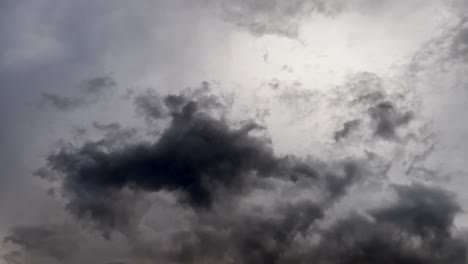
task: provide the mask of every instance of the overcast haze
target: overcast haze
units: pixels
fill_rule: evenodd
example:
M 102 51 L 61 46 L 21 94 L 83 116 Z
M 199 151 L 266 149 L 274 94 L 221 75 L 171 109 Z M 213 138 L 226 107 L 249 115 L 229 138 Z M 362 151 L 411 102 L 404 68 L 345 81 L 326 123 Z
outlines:
M 48 264 L 223 263 L 322 263 L 455 264 L 468 262 L 468 163 L 468 2 L 466 0 L 134 0 L 0 0 L 0 257 L 0 263 Z

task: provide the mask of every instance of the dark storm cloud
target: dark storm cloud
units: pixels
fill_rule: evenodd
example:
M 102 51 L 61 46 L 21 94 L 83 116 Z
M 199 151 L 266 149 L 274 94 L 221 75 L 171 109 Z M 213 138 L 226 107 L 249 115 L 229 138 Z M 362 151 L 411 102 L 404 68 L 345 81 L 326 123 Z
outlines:
M 208 223 L 202 223 L 190 232 L 183 233 L 173 241 L 176 246 L 168 253 L 168 259 L 180 263 L 230 263 L 280 263 L 285 253 L 290 251 L 296 237 L 306 235 L 308 229 L 314 222 L 323 217 L 322 209 L 316 204 L 306 201 L 302 201 L 294 204 L 284 204 L 276 209 L 275 215 L 249 215 L 245 216 L 217 215 L 212 215 Z
M 312 179 L 326 190 L 329 198 L 340 197 L 345 191 L 347 186 L 360 177 L 361 169 L 358 163 L 348 162 L 333 169 L 324 169 L 322 165 L 315 167 L 294 157 L 277 157 L 267 140 L 251 135 L 252 133 L 264 129 L 252 121 L 239 128 L 232 128 L 224 119 L 216 119 L 203 111 L 212 108 L 214 97 L 207 97 L 211 100 L 203 100 L 201 105 L 181 95 L 170 95 L 160 100 L 171 115 L 170 123 L 157 141 L 115 145 L 116 141 L 106 141 L 88 142 L 81 146 L 66 145 L 49 156 L 47 169 L 63 175 L 65 196 L 69 199 L 68 208 L 78 216 L 95 218 L 100 224 L 114 226 L 126 225 L 127 219 L 117 224 L 118 219 L 125 219 L 125 205 L 121 209 L 113 202 L 124 198 L 119 195 L 125 189 L 152 192 L 163 190 L 173 191 L 179 194 L 181 202 L 188 204 L 196 209 L 210 209 L 218 198 L 227 199 L 231 196 L 248 189 L 252 180 L 272 177 L 290 181 L 297 181 L 303 178 Z
M 466 242 L 453 235 L 454 216 L 459 212 L 459 205 L 454 201 L 452 196 L 442 190 L 420 185 L 411 186 L 396 186 L 397 200 L 392 204 L 370 212 L 371 219 L 362 216 L 354 215 L 339 221 L 323 233 L 317 253 L 308 256 L 318 258 L 320 263 L 434 263 L 467 263 L 467 251 Z
M 468 253 L 465 241 L 453 235 L 453 218 L 459 211 L 459 207 L 451 195 L 442 190 L 420 185 L 394 186 L 397 196 L 396 201 L 378 209 L 370 210 L 367 217 L 357 214 L 353 214 L 338 220 L 329 227 L 321 229 L 316 225 L 323 216 L 322 208 L 309 202 L 302 202 L 277 207 L 276 216 L 260 215 L 244 217 L 240 216 L 232 217 L 228 215 L 224 217 L 212 216 L 210 224 L 202 223 L 189 233 L 184 233 L 177 237 L 168 259 L 178 263 L 330 263 L 346 264 L 363 263 L 387 263 L 391 264 L 404 263 L 413 264 L 442 263 L 466 263 Z
M 453 227 L 453 221 L 456 214 L 460 212 L 461 208 L 454 200 L 454 196 L 439 189 L 432 189 L 422 185 L 416 184 L 412 186 L 396 186 L 395 189 L 398 195 L 397 201 L 392 205 L 373 211 L 372 214 L 377 221 L 383 223 L 387 223 L 398 226 L 403 231 L 418 236 L 424 239 L 441 239 L 449 236 Z
M 93 122 L 92 128 L 104 137 L 98 140 L 85 140 L 84 144 L 65 142 L 48 157 L 48 165 L 38 172 L 42 178 L 60 181 L 61 199 L 75 218 L 71 228 L 59 225 L 24 225 L 13 228 L 5 243 L 18 249 L 5 257 L 6 263 L 63 264 L 94 263 L 122 264 L 165 263 L 316 263 L 320 264 L 397 263 L 466 264 L 466 242 L 455 237 L 453 222 L 460 208 L 449 193 L 422 185 L 396 186 L 396 199 L 393 203 L 368 211 L 366 216 L 344 216 L 329 226 L 322 224 L 334 216 L 333 204 L 348 192 L 353 192 L 352 185 L 367 176 L 365 169 L 370 160 L 335 163 L 312 161 L 291 156 L 277 156 L 268 138 L 259 135 L 266 130 L 255 122 L 234 126 L 216 112 L 223 106 L 216 97 L 179 94 L 162 97 L 152 92 L 134 98 L 137 110 L 148 122 L 162 121 L 163 133 L 145 141 L 134 137 L 139 131 L 117 123 Z M 0 97 L 0 127 L 1 157 L 15 156 L 19 142 L 28 153 L 36 148 L 32 142 L 41 140 L 34 130 L 21 136 L 16 134 L 26 130 L 17 124 L 33 120 L 35 116 L 25 119 L 30 113 L 12 105 L 35 99 L 41 94 L 49 105 L 62 110 L 71 110 L 91 104 L 117 84 L 108 76 L 90 79 L 71 89 L 91 72 L 105 72 L 104 57 L 125 57 L 108 63 L 115 66 L 127 58 L 116 45 L 139 50 L 147 40 L 133 33 L 144 31 L 141 21 L 128 20 L 127 15 L 148 18 L 147 12 L 130 15 L 134 10 L 121 1 L 64 1 L 36 0 L 34 4 L 21 0 L 0 1 L 0 86 L 9 91 Z M 223 8 L 226 19 L 258 35 L 271 34 L 294 37 L 299 33 L 299 21 L 311 13 L 331 14 L 337 11 L 333 1 L 280 1 L 253 0 L 249 1 L 225 1 Z M 356 97 L 354 103 L 362 107 L 361 116 L 363 124 L 358 129 L 369 128 L 364 122 L 370 119 L 376 138 L 397 138 L 397 130 L 410 122 L 412 117 L 409 111 L 403 110 L 382 91 L 373 91 Z M 161 192 L 178 197 L 172 206 L 189 214 L 188 218 L 181 213 L 169 217 L 169 224 L 153 233 L 147 225 L 151 205 L 148 197 Z M 170 19 L 161 23 L 150 20 L 150 29 L 159 32 L 159 24 L 189 24 L 187 31 L 170 28 L 160 31 L 177 33 L 160 35 L 165 42 L 170 35 L 184 36 L 193 29 L 191 20 L 179 20 L 191 7 L 167 11 L 162 4 L 161 13 L 149 11 L 150 16 L 159 17 L 168 12 Z M 178 47 L 165 50 L 151 44 L 152 51 L 168 50 L 176 52 L 159 52 L 163 59 L 185 49 Z M 17 194 L 23 195 L 24 189 L 18 189 L 15 195 L 3 199 L 6 205 L 20 203 Z M 293 103 L 310 104 L 309 98 L 292 93 L 289 99 Z M 343 129 L 337 132 L 339 138 L 344 138 L 355 130 L 346 122 Z M 190 223 L 173 234 L 168 231 L 182 218 Z M 101 244 L 119 242 L 121 247 L 94 245 L 103 233 L 107 240 Z M 89 219 L 93 220 L 103 232 L 88 229 Z M 44 210 L 43 215 L 55 222 L 63 221 Z M 141 49 L 143 55 L 134 61 L 145 60 L 148 49 Z M 165 218 L 164 212 L 156 211 L 156 217 Z M 124 232 L 114 237 L 109 235 L 116 230 Z M 210 85 L 203 82 L 201 91 Z M 165 63 L 164 68 L 175 69 Z M 257 198 L 262 202 L 252 205 Z M 27 210 L 34 210 L 28 203 Z
M 335 141 L 337 142 L 344 138 L 345 138 L 350 134 L 361 124 L 361 120 L 352 120 L 344 123 L 342 129 L 335 132 L 334 137 Z
M 121 230 L 131 249 L 124 257 L 126 263 L 164 262 L 169 263 L 271 263 L 275 264 L 308 263 L 395 263 L 422 264 L 467 263 L 467 244 L 455 236 L 454 219 L 461 209 L 452 195 L 442 190 L 422 185 L 394 186 L 396 197 L 393 202 L 369 210 L 363 215 L 351 214 L 332 221 L 331 225 L 322 225 L 333 209 L 333 205 L 347 193 L 352 185 L 366 176 L 366 167 L 371 161 L 350 161 L 333 164 L 317 161 L 302 160 L 294 156 L 278 157 L 266 139 L 256 135 L 264 129 L 254 122 L 235 128 L 224 119 L 212 114 L 213 107 L 223 105 L 214 101 L 216 97 L 199 95 L 198 100 L 181 93 L 160 98 L 154 97 L 169 119 L 162 134 L 153 141 L 119 144 L 120 140 L 87 141 L 82 145 L 65 144 L 49 156 L 45 172 L 61 176 L 63 194 L 69 210 L 79 222 L 92 219 L 110 242 L 112 231 Z M 131 242 L 140 235 L 137 229 L 149 207 L 144 194 L 162 191 L 169 191 L 178 197 L 176 207 L 192 212 L 188 225 L 160 241 L 166 246 L 157 249 L 152 245 Z M 77 263 L 68 250 L 67 241 L 77 241 L 58 228 L 38 226 L 13 230 L 7 241 L 20 247 L 19 252 L 26 252 L 32 256 L 44 256 L 61 263 Z M 281 183 L 294 187 L 294 191 L 311 189 L 313 193 L 297 199 L 284 198 L 264 206 L 242 207 L 242 200 L 259 191 L 268 192 L 279 192 Z M 122 130 L 122 126 L 115 123 L 94 123 L 94 128 L 107 134 Z M 394 111 L 392 107 L 382 105 L 383 111 Z M 382 104 L 371 100 L 371 109 Z M 142 106 L 135 100 L 137 108 Z M 56 242 L 64 245 L 55 247 Z
M 394 185 L 396 197 L 393 202 L 368 211 L 367 216 L 354 214 L 338 219 L 328 227 L 320 227 L 320 220 L 324 218 L 326 207 L 307 201 L 277 204 L 273 213 L 262 212 L 237 214 L 229 211 L 219 213 L 209 212 L 203 213 L 190 230 L 179 232 L 165 243 L 165 249 L 156 251 L 150 254 L 142 249 L 125 258 L 125 263 L 149 263 L 162 261 L 168 263 L 269 263 L 276 264 L 311 263 L 336 263 L 341 264 L 374 263 L 443 264 L 448 263 L 461 264 L 467 261 L 467 242 L 455 234 L 453 221 L 460 208 L 451 194 L 437 188 L 417 184 L 408 186 Z M 58 261 L 53 263 L 76 263 L 67 258 L 72 247 L 71 240 L 63 239 L 69 234 L 65 230 L 41 227 L 23 227 L 14 230 L 7 240 L 14 243 L 36 256 L 47 256 Z

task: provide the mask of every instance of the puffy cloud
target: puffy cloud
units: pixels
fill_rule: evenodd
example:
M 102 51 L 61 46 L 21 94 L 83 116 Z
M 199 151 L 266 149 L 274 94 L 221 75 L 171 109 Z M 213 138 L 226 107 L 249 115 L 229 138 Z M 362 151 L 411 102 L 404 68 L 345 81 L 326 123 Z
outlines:
M 211 108 L 212 104 L 201 104 L 182 95 L 170 95 L 157 101 L 164 102 L 165 112 L 171 113 L 169 124 L 156 141 L 115 145 L 116 140 L 102 140 L 95 142 L 86 142 L 81 146 L 65 145 L 49 156 L 47 170 L 63 175 L 64 194 L 69 200 L 68 208 L 79 217 L 89 216 L 102 225 L 116 226 L 129 222 L 125 219 L 126 201 L 119 202 L 121 208 L 113 202 L 129 197 L 121 196 L 124 190 L 132 191 L 157 192 L 163 190 L 178 192 L 181 201 L 197 209 L 210 209 L 218 200 L 227 199 L 232 195 L 237 195 L 251 188 L 256 181 L 267 178 L 275 178 L 287 181 L 297 181 L 303 178 L 315 181 L 317 185 L 322 186 L 330 197 L 340 197 L 350 183 L 360 177 L 360 168 L 358 163 L 348 162 L 343 166 L 343 175 L 334 174 L 332 170 L 328 171 L 293 156 L 283 157 L 276 156 L 267 140 L 251 135 L 251 133 L 263 128 L 252 121 L 238 128 L 232 128 L 227 121 L 210 116 L 206 110 Z M 137 107 L 141 107 L 140 100 L 136 100 Z M 216 98 L 209 96 L 210 102 Z
M 395 180 L 412 182 L 414 171 L 427 170 L 423 162 L 435 153 L 431 136 L 424 137 L 430 126 L 424 126 L 413 92 L 414 71 L 398 76 L 408 88 L 391 85 L 385 69 L 355 74 L 374 65 L 360 65 L 360 56 L 344 56 L 350 45 L 358 45 L 388 36 L 390 41 L 411 35 L 420 28 L 400 29 L 405 22 L 392 24 L 396 16 L 403 21 L 422 21 L 427 18 L 416 9 L 427 1 L 283 1 L 140 1 L 130 4 L 126 1 L 69 1 L 39 0 L 34 2 L 5 0 L 0 5 L 0 81 L 0 86 L 6 88 L 0 99 L 0 119 L 1 204 L 6 216 L 0 220 L 0 233 L 13 224 L 3 246 L 12 250 L 3 258 L 10 263 L 110 263 L 326 263 L 466 263 L 466 245 L 453 225 L 463 208 L 444 190 L 420 184 L 394 185 L 394 201 L 388 201 L 384 191 L 386 184 Z M 444 52 L 445 65 L 464 64 L 465 29 L 461 24 L 448 33 L 448 42 L 435 41 Z M 337 47 L 345 49 L 329 60 L 303 55 L 322 52 L 319 39 L 325 31 L 352 22 L 341 38 L 325 37 L 326 41 L 351 41 Z M 316 16 L 330 22 L 340 15 L 341 22 L 322 28 L 314 24 L 311 31 L 318 31 L 316 41 L 296 42 L 302 27 Z M 207 93 L 215 82 L 231 86 L 241 95 L 234 99 Z M 46 163 L 36 174 L 49 182 L 40 182 L 19 176 L 36 165 L 44 152 L 48 153 Z M 342 62 L 353 67 L 351 72 L 340 73 L 330 82 L 308 75 L 326 74 Z M 49 106 L 62 110 L 73 110 L 53 122 L 54 111 L 34 108 L 38 99 Z M 213 77 L 220 79 L 180 93 L 174 88 Z M 254 98 L 261 78 L 274 79 L 263 98 Z M 378 35 L 367 38 L 367 23 L 374 22 Z M 43 185 L 52 188 L 47 199 L 33 193 L 43 191 Z M 302 74 L 300 63 L 316 60 L 317 67 L 307 63 Z M 119 89 L 132 86 L 125 100 Z M 254 34 L 238 34 L 232 24 Z M 64 137 L 49 153 L 51 141 Z M 251 120 L 247 109 L 249 103 L 255 104 Z M 148 83 L 158 89 L 141 93 Z M 351 77 L 340 86 L 340 78 L 349 73 Z M 387 43 L 418 42 L 413 38 Z M 272 34 L 288 38 L 256 38 Z M 365 57 L 374 44 L 363 47 Z M 52 201 L 56 207 L 51 209 L 43 205 Z M 75 133 L 68 137 L 70 122 Z M 16 183 L 7 186 L 4 179 Z

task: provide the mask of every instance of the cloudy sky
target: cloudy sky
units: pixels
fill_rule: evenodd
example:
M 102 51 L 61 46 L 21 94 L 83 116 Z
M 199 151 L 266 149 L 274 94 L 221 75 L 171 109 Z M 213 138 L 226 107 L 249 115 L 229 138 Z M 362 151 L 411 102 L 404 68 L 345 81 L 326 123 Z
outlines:
M 409 263 L 468 263 L 468 163 L 468 117 L 468 1 L 462 0 L 117 0 L 0 0 L 0 263 L 48 264 L 63 263 L 119 264 L 162 263 Z

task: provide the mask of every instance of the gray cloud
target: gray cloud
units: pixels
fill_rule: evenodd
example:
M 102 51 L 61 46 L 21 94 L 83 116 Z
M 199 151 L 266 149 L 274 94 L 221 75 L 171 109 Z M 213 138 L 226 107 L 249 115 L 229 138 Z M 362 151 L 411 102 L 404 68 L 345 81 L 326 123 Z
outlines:
M 256 35 L 275 34 L 291 38 L 297 37 L 299 33 L 299 28 L 301 20 L 307 17 L 315 12 L 330 15 L 338 12 L 340 8 L 340 1 L 306 0 L 281 1 L 250 0 L 246 1 L 222 1 L 220 5 L 223 17 L 228 21 L 232 22 L 241 27 L 245 28 L 252 33 Z
M 162 97 L 158 101 L 169 119 L 161 136 L 154 141 L 133 142 L 117 145 L 111 140 L 87 141 L 82 145 L 69 144 L 62 146 L 48 157 L 46 172 L 61 174 L 61 189 L 67 208 L 79 222 L 88 223 L 89 219 L 110 242 L 114 239 L 115 230 L 123 235 L 132 250 L 117 255 L 122 256 L 126 263 L 141 263 L 159 261 L 174 263 L 300 263 L 311 261 L 318 263 L 447 263 L 464 263 L 467 259 L 466 243 L 455 236 L 453 222 L 460 209 L 453 196 L 443 190 L 422 185 L 394 186 L 396 197 L 394 202 L 367 210 L 366 217 L 352 214 L 333 220 L 332 225 L 324 225 L 335 203 L 346 196 L 354 184 L 367 180 L 366 167 L 372 164 L 370 160 L 344 162 L 340 164 L 329 164 L 291 156 L 281 157 L 275 155 L 268 140 L 252 135 L 260 127 L 253 122 L 235 129 L 224 119 L 218 119 L 213 113 L 213 105 L 220 108 L 223 104 L 198 104 L 198 100 L 180 94 Z M 69 243 L 78 237 L 62 235 L 59 227 L 29 226 L 12 230 L 6 242 L 19 246 L 18 256 L 12 253 L 6 256 L 12 259 L 21 259 L 22 255 L 44 257 L 58 262 L 75 263 L 77 256 L 69 251 Z M 148 195 L 168 191 L 177 198 L 173 206 L 188 213 L 178 215 L 188 221 L 188 225 L 180 229 L 164 232 L 162 238 L 147 242 L 140 241 L 142 222 L 151 205 Z M 296 194 L 294 199 L 285 197 L 280 200 L 254 206 L 251 201 L 261 197 L 260 193 L 286 192 L 289 187 L 292 192 L 310 192 L 309 197 Z M 114 131 L 122 130 L 121 125 L 93 123 L 94 128 L 105 132 L 104 138 Z M 164 243 L 166 247 L 150 249 L 159 243 Z M 201 96 L 197 98 L 217 98 L 210 95 Z M 62 247 L 55 247 L 55 243 L 62 243 Z M 135 101 L 137 108 L 142 106 Z
M 90 141 L 81 146 L 66 145 L 55 152 L 48 157 L 48 166 L 41 171 L 49 171 L 63 175 L 65 196 L 69 199 L 68 208 L 79 217 L 89 217 L 96 220 L 100 225 L 113 227 L 127 224 L 124 201 L 120 202 L 122 209 L 115 205 L 114 201 L 122 199 L 121 191 L 126 189 L 139 191 L 156 192 L 162 190 L 174 191 L 180 194 L 180 200 L 197 209 L 209 209 L 220 199 L 226 199 L 248 189 L 253 180 L 271 177 L 289 181 L 298 181 L 303 177 L 316 181 L 316 185 L 322 185 L 331 197 L 338 197 L 344 194 L 346 187 L 359 177 L 360 169 L 357 163 L 349 162 L 343 167 L 344 175 L 335 175 L 333 171 L 324 171 L 320 167 L 316 168 L 294 157 L 276 157 L 271 147 L 265 140 L 249 135 L 262 127 L 254 123 L 249 123 L 240 128 L 232 128 L 225 121 L 211 117 L 206 112 L 213 104 L 202 104 L 180 95 L 170 95 L 158 101 L 165 103 L 165 112 L 169 112 L 171 117 L 169 125 L 163 132 L 157 141 L 115 146 L 116 141 L 110 140 Z M 209 96 L 210 102 L 215 99 Z M 141 107 L 137 99 L 137 107 Z
M 337 142 L 354 132 L 362 131 L 368 131 L 373 139 L 398 140 L 408 136 L 407 132 L 400 134 L 399 132 L 404 128 L 410 125 L 411 122 L 415 122 L 416 117 L 415 115 L 416 105 L 409 105 L 404 97 L 409 97 L 412 92 L 403 90 L 399 92 L 392 91 L 391 87 L 387 87 L 382 78 L 374 73 L 364 72 L 353 76 L 339 89 L 344 91 L 338 91 L 339 100 L 345 104 L 351 114 L 343 124 L 342 127 L 334 132 L 334 138 Z
M 396 201 L 379 209 L 371 210 L 369 218 L 357 215 L 352 215 L 344 219 L 339 220 L 321 233 L 319 243 L 316 251 L 304 251 L 304 256 L 293 256 L 291 263 L 299 263 L 307 259 L 313 259 L 321 263 L 448 263 L 464 263 L 467 259 L 467 253 L 466 242 L 452 234 L 454 216 L 460 209 L 450 195 L 441 190 L 419 185 L 410 186 L 395 186 L 397 197 Z
M 456 34 L 453 41 L 451 49 L 451 55 L 456 59 L 460 59 L 464 61 L 464 62 L 468 62 L 468 58 L 466 54 L 468 54 L 468 26 L 466 23 L 462 23 L 459 30 Z
M 395 137 L 396 133 L 396 129 L 401 126 L 408 124 L 413 118 L 413 114 L 409 112 L 405 113 L 401 113 L 396 110 L 392 103 L 387 102 L 383 102 L 376 105 L 369 109 L 369 112 L 373 122 L 375 123 L 374 135 L 384 138 L 391 138 Z
M 416 0 L 411 0 L 404 4 L 398 2 L 386 0 L 352 0 L 348 1 L 342 0 L 294 0 L 290 1 L 272 0 L 254 0 L 232 1 L 224 0 L 219 2 L 217 6 L 223 19 L 240 27 L 257 36 L 274 35 L 295 39 L 299 37 L 302 24 L 306 21 L 318 17 L 336 17 L 347 12 L 353 12 L 365 15 L 376 15 L 391 12 L 406 14 L 415 12 L 424 5 L 424 1 Z
M 60 110 L 65 111 L 75 110 L 81 107 L 89 106 L 91 104 L 95 103 L 105 95 L 109 93 L 116 85 L 115 81 L 111 77 L 107 76 L 103 76 L 90 79 L 83 81 L 78 90 L 78 94 L 74 96 L 65 96 L 47 92 L 44 92 L 42 95 L 43 102 L 47 104 Z
M 342 129 L 335 132 L 334 137 L 335 141 L 337 141 L 337 142 L 344 138 L 345 138 L 355 129 L 361 124 L 361 121 L 359 120 L 350 120 L 352 121 L 348 121 L 343 124 L 343 128 Z
M 95 120 L 106 122 L 130 120 L 131 111 L 123 111 L 116 99 L 119 95 L 120 88 L 125 88 L 137 78 L 141 79 L 150 70 L 152 75 L 157 72 L 171 80 L 170 71 L 182 81 L 190 68 L 185 57 L 195 48 L 190 48 L 195 42 L 179 39 L 184 38 L 195 40 L 193 36 L 198 34 L 193 27 L 201 18 L 196 14 L 182 14 L 181 1 L 168 3 L 164 1 L 141 1 L 134 3 L 123 1 L 62 1 L 48 0 L 28 1 L 24 0 L 14 1 L 7 0 L 0 3 L 0 142 L 0 206 L 4 211 L 0 220 L 0 236 L 4 236 L 11 226 L 43 222 L 45 216 L 58 210 L 53 206 L 57 201 L 47 196 L 44 185 L 31 178 L 32 172 L 37 168 L 42 156 L 49 152 L 50 145 L 55 144 L 61 137 L 66 137 L 71 127 L 81 127 Z M 183 64 L 188 66 L 186 70 L 172 70 Z M 59 109 L 66 109 L 67 113 L 58 115 Z M 150 50 L 154 57 L 147 59 Z M 116 115 L 117 109 L 122 110 L 122 114 Z M 106 74 L 112 72 L 112 81 Z M 163 32 L 179 32 L 176 34 L 167 34 Z M 5 251 L 0 246 L 0 256 Z M 112 87 L 117 82 L 121 87 Z M 89 130 L 93 136 L 96 131 Z M 21 192 L 21 199 L 16 199 Z
M 385 81 L 388 76 L 369 73 L 357 74 L 335 94 L 333 88 L 302 87 L 309 80 L 300 80 L 302 68 L 268 49 L 261 67 L 244 61 L 251 51 L 268 44 L 255 36 L 276 35 L 296 39 L 305 20 L 318 15 L 332 21 L 334 15 L 347 14 L 357 20 L 381 16 L 382 28 L 393 20 L 399 6 L 406 12 L 412 12 L 425 1 L 394 2 L 390 1 L 268 1 L 260 0 L 211 2 L 207 1 L 102 1 L 6 0 L 0 2 L 0 141 L 0 205 L 2 212 L 0 235 L 12 225 L 0 253 L 8 263 L 65 264 L 92 263 L 309 263 L 466 263 L 466 242 L 460 238 L 453 221 L 463 213 L 453 196 L 440 189 L 421 185 L 393 186 L 395 200 L 368 208 L 352 199 L 364 190 L 385 193 L 375 185 L 395 181 L 413 181 L 411 170 L 426 169 L 420 160 L 429 154 L 416 155 L 406 176 L 398 164 L 407 162 L 404 151 L 417 147 L 419 115 L 408 92 L 400 94 Z M 252 78 L 279 78 L 270 87 L 282 94 L 265 100 L 278 100 L 278 109 L 256 108 L 258 120 L 246 118 L 245 109 L 256 83 Z M 243 87 L 233 84 L 241 95 L 235 109 L 231 109 L 232 100 L 207 93 L 215 82 L 207 82 L 178 94 L 176 87 L 214 77 L 227 82 L 240 82 Z M 463 64 L 466 40 L 464 28 L 453 30 L 447 49 L 446 60 Z M 253 41 L 237 50 L 226 30 L 233 28 L 217 19 L 239 26 L 254 35 L 236 34 L 234 44 Z M 126 86 L 137 87 L 131 101 L 136 107 L 136 117 L 127 101 L 115 99 Z M 48 153 L 47 164 L 36 173 L 48 182 L 23 177 L 34 169 L 44 153 Z M 297 141 L 305 156 L 289 155 L 275 144 L 292 145 Z M 38 99 L 52 108 L 71 112 L 55 120 L 55 113 L 33 106 Z M 271 126 L 305 129 L 291 134 L 270 130 Z M 149 83 L 162 89 L 146 92 L 136 91 Z M 349 29 L 353 45 L 363 36 Z M 299 122 L 277 122 L 282 114 Z M 252 76 L 241 76 L 245 69 L 254 69 Z M 285 45 L 284 57 L 288 57 L 288 45 L 279 40 L 279 45 Z M 275 75 L 270 69 L 287 65 Z M 381 155 L 384 170 L 376 170 Z M 114 95 L 108 103 L 101 99 L 108 94 Z M 53 189 L 49 197 L 40 196 L 49 188 Z M 144 134 L 155 127 L 162 133 Z M 49 145 L 64 137 L 56 148 Z M 229 54 L 228 59 L 218 59 L 219 54 Z M 364 202 L 379 202 L 366 196 Z M 355 208 L 363 211 L 348 215 Z M 111 72 L 113 77 L 97 74 Z M 393 178 L 385 178 L 389 169 Z M 295 83 L 283 88 L 281 83 Z M 316 50 L 311 42 L 310 51 Z
M 108 89 L 116 86 L 116 82 L 109 76 L 99 76 L 101 77 L 97 77 L 86 80 L 83 82 L 80 90 L 84 93 L 87 94 L 100 94 L 104 93 Z
M 144 116 L 147 120 L 158 119 L 164 118 L 169 113 L 165 113 L 164 103 L 161 101 L 161 97 L 153 90 L 149 90 L 144 94 L 140 95 L 135 98 L 135 103 L 137 107 L 137 112 Z
M 12 243 L 20 246 L 25 250 L 41 256 L 50 257 L 59 261 L 62 261 L 76 249 L 78 243 L 68 239 L 66 232 L 69 231 L 58 226 L 42 226 L 38 227 L 24 226 L 16 227 L 12 230 L 11 235 L 6 237 L 4 241 L 7 243 Z
M 302 263 L 306 262 L 329 263 L 465 263 L 467 259 L 466 241 L 454 234 L 453 221 L 460 208 L 451 195 L 441 189 L 420 185 L 408 186 L 394 186 L 396 196 L 394 201 L 368 211 L 367 216 L 352 214 L 337 220 L 328 227 L 320 227 L 320 222 L 324 215 L 322 207 L 308 201 L 301 201 L 294 203 L 278 203 L 272 212 L 244 212 L 238 215 L 235 211 L 207 212 L 200 215 L 189 230 L 178 232 L 170 239 L 165 241 L 167 247 L 147 252 L 144 245 L 134 245 L 137 249 L 125 257 L 125 263 L 144 263 L 153 261 L 164 261 L 170 263 Z M 29 227 L 14 230 L 9 238 L 10 242 L 21 246 L 25 251 L 37 256 L 47 256 L 63 263 L 74 263 L 64 252 L 69 252 L 68 243 L 78 238 L 58 231 L 62 229 L 44 229 L 44 227 Z M 61 240 L 68 235 L 71 241 Z
M 68 97 L 55 94 L 47 93 L 43 93 L 42 96 L 44 102 L 60 110 L 65 111 L 72 110 L 82 106 L 86 103 L 85 102 L 78 98 Z
M 277 207 L 276 216 L 261 216 L 257 215 L 237 216 L 226 215 L 222 216 L 212 215 L 208 223 L 204 222 L 194 230 L 184 234 L 175 241 L 182 246 L 173 248 L 167 257 L 179 263 L 219 262 L 252 263 L 282 263 L 282 257 L 292 249 L 296 236 L 307 234 L 307 230 L 314 222 L 324 217 L 319 206 L 306 201 L 285 205 Z M 223 226 L 230 226 L 226 231 L 222 232 Z
M 414 185 L 412 186 L 396 186 L 394 190 L 398 193 L 397 201 L 392 205 L 373 211 L 372 214 L 378 222 L 387 223 L 398 226 L 403 231 L 420 237 L 425 240 L 442 240 L 447 237 L 450 237 L 453 226 L 454 216 L 462 210 L 459 205 L 454 201 L 454 196 L 440 189 L 432 189 L 422 185 Z

